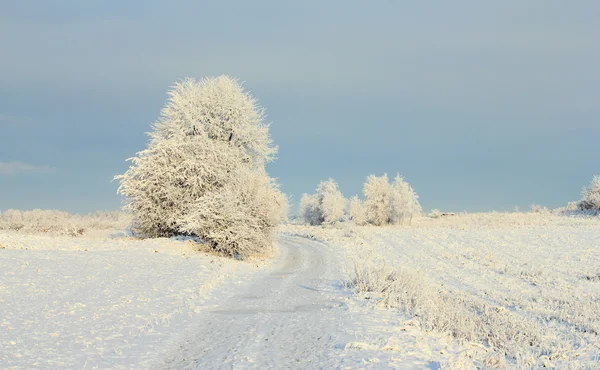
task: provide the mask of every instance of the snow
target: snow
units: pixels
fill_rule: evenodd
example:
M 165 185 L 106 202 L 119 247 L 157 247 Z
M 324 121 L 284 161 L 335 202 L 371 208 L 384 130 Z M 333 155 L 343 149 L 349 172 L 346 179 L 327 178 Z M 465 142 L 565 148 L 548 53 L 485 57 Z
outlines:
M 171 342 L 164 353 L 157 355 L 158 362 L 149 363 L 151 368 L 192 368 L 275 369 L 294 368 L 311 369 L 334 368 L 378 368 L 383 364 L 401 364 L 406 368 L 438 368 L 443 355 L 434 354 L 444 347 L 398 321 L 397 317 L 373 310 L 371 306 L 354 298 L 351 292 L 341 286 L 340 275 L 345 259 L 340 257 L 345 253 L 334 247 L 291 236 L 282 236 L 279 240 L 281 255 L 277 262 L 265 271 L 259 280 L 244 285 L 228 284 L 220 289 L 220 298 L 211 302 L 186 333 Z
M 258 269 L 252 265 L 195 252 L 192 242 L 163 239 L 143 241 L 121 236 L 110 238 L 72 238 L 2 232 L 0 238 L 0 287 L 0 367 L 40 368 L 130 368 L 159 350 L 166 339 L 183 330 L 191 319 L 201 310 L 203 302 L 211 297 L 212 290 L 225 280 L 236 281 L 242 277 L 247 278 Z
M 344 227 L 324 229 L 301 226 L 288 226 L 288 232 L 322 240 L 348 251 L 350 260 L 388 266 L 401 272 L 409 272 L 421 277 L 424 290 L 432 288 L 443 297 L 458 297 L 450 308 L 460 312 L 469 310 L 474 305 L 483 305 L 493 312 L 498 312 L 491 321 L 483 320 L 482 332 L 504 333 L 507 355 L 505 359 L 510 366 L 540 367 L 544 365 L 560 368 L 598 368 L 600 361 L 600 223 L 600 218 L 578 218 L 533 214 L 484 214 L 452 216 L 439 219 L 422 219 L 411 227 Z M 453 354 L 468 353 L 468 360 L 479 367 L 493 357 L 498 360 L 498 352 L 482 341 L 464 344 L 466 348 Z M 511 334 L 540 339 L 532 346 L 515 347 L 516 339 L 510 337 L 512 328 L 527 328 Z M 443 338 L 445 333 L 423 332 L 430 338 Z M 434 312 L 429 314 L 439 317 L 448 316 L 450 312 Z M 480 350 L 465 352 L 473 345 Z M 400 309 L 395 311 L 399 318 L 404 316 Z M 464 306 L 458 307 L 456 302 L 463 302 Z
M 334 227 L 285 225 L 277 241 L 279 253 L 273 260 L 236 261 L 197 251 L 198 245 L 187 239 L 138 240 L 121 233 L 72 237 L 2 231 L 0 237 L 0 368 L 312 368 L 431 368 L 516 367 L 596 368 L 600 367 L 600 218 L 565 217 L 546 214 L 491 214 L 415 219 L 411 226 L 357 227 L 345 222 Z M 486 304 L 496 321 L 478 321 L 481 330 L 498 329 L 498 340 L 505 340 L 507 356 L 476 336 L 462 343 L 444 331 L 428 330 L 422 317 L 412 317 L 399 308 L 383 308 L 378 296 L 354 292 L 345 285 L 353 276 L 354 262 L 384 265 L 422 279 L 422 291 L 461 299 L 444 301 L 443 309 L 430 315 L 447 315 L 453 309 L 473 315 L 462 303 Z M 521 342 L 501 337 L 514 328 L 527 328 L 520 334 L 540 339 L 532 346 L 515 346 Z

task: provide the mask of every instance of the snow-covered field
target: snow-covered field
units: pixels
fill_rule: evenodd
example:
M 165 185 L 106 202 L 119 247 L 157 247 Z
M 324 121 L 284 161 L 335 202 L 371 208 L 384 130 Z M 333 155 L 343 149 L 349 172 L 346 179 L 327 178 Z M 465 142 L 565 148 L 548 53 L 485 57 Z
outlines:
M 600 368 L 600 218 L 582 218 L 540 214 L 488 214 L 416 219 L 411 226 L 359 227 L 343 224 L 333 227 L 285 225 L 278 241 L 280 253 L 271 261 L 240 262 L 199 252 L 191 241 L 163 239 L 138 240 L 121 233 L 95 233 L 75 237 L 0 231 L 0 368 L 423 368 L 515 367 Z M 354 265 L 367 269 L 388 268 L 403 287 L 403 298 L 367 291 L 353 293 Z
M 419 312 L 414 322 L 431 336 L 462 338 L 463 351 L 456 354 L 463 365 L 472 361 L 476 366 L 534 368 L 547 367 L 596 369 L 600 367 L 600 218 L 583 218 L 530 214 L 491 214 L 463 215 L 438 219 L 421 219 L 409 227 L 358 227 L 318 228 L 302 226 L 288 226 L 290 233 L 309 236 L 354 251 L 354 258 L 360 266 L 380 267 L 384 265 L 395 271 L 400 278 L 417 281 L 408 297 L 413 300 L 423 300 L 410 313 Z M 405 307 L 396 307 L 399 315 L 404 313 Z M 405 289 L 412 289 L 408 280 Z M 453 327 L 452 320 L 460 323 Z
M 195 252 L 191 242 L 162 239 L 147 241 L 136 240 L 122 235 L 72 238 L 58 236 L 30 235 L 4 231 L 0 236 L 0 368 L 130 368 L 156 354 L 168 338 L 184 330 L 190 320 L 197 315 L 205 301 L 211 298 L 215 288 L 225 280 L 247 278 L 258 270 L 252 263 L 243 263 Z

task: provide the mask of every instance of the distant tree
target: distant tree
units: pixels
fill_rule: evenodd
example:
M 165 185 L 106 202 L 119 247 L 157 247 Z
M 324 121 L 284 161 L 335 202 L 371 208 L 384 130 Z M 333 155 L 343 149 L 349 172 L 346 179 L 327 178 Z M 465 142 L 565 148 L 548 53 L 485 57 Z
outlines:
M 329 180 L 320 182 L 317 188 L 317 197 L 322 213 L 322 223 L 329 224 L 333 224 L 339 222 L 343 217 L 346 200 L 342 194 L 338 189 L 338 185 L 331 177 Z
M 270 248 L 273 230 L 274 214 L 282 215 L 287 203 L 273 180 L 265 172 L 265 164 L 272 160 L 277 150 L 269 136 L 269 126 L 264 123 L 264 109 L 258 105 L 256 99 L 246 92 L 236 80 L 226 76 L 198 80 L 187 79 L 175 84 L 169 94 L 169 99 L 151 133 L 149 146 L 131 159 L 132 164 L 126 173 L 115 177 L 120 181 L 119 193 L 126 197 L 125 209 L 134 214 L 134 231 L 143 236 L 152 237 L 170 236 L 183 233 L 197 236 L 224 253 L 243 258 L 248 256 L 247 239 L 257 241 L 257 248 L 266 251 Z
M 442 212 L 438 209 L 434 209 L 429 213 L 428 217 L 438 219 L 436 218 L 440 218 L 442 216 Z
M 304 220 L 311 225 L 332 224 L 336 223 L 341 220 L 344 215 L 345 199 L 339 190 L 337 183 L 332 179 L 320 182 L 317 187 L 316 194 L 312 195 L 304 194 L 301 199 L 300 204 L 300 213 Z
M 397 174 L 392 185 L 391 214 L 390 216 L 391 222 L 397 224 L 408 221 L 410 224 L 414 216 L 421 214 L 422 209 L 418 200 L 418 196 L 410 184 L 407 183 L 403 177 Z
M 600 211 L 600 175 L 594 175 L 588 187 L 584 187 L 582 191 L 582 198 L 579 204 L 579 208 L 583 210 L 593 210 Z
M 364 204 L 368 221 L 373 224 L 380 226 L 390 223 L 391 217 L 392 188 L 389 182 L 387 174 L 382 175 L 384 176 L 378 177 L 370 174 L 367 178 L 363 188 L 364 195 L 366 200 Z
M 393 184 L 390 185 L 387 173 L 380 177 L 370 175 L 365 182 L 363 189 L 366 200 L 364 204 L 368 221 L 374 225 L 399 224 L 406 222 L 411 222 L 413 217 L 421 214 L 422 209 L 418 201 L 418 196 L 412 187 L 398 173 Z
M 305 193 L 301 198 L 299 206 L 300 215 L 305 222 L 311 225 L 317 225 L 321 224 L 322 220 L 322 213 L 320 209 L 318 200 L 316 194 L 309 195 Z
M 367 222 L 367 216 L 365 207 L 363 202 L 359 198 L 359 197 L 355 195 L 350 199 L 349 204 L 349 215 L 351 220 L 357 225 L 365 225 Z

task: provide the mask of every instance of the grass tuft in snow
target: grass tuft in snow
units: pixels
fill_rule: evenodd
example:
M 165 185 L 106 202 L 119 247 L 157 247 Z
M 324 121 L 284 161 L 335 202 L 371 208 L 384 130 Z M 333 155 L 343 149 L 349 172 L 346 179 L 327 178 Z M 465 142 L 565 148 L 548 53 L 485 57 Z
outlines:
M 545 358 L 554 358 L 568 352 L 571 348 L 562 348 L 552 339 L 544 335 L 544 331 L 538 322 L 527 320 L 501 306 L 494 307 L 489 302 L 479 301 L 472 297 L 463 296 L 458 293 L 444 291 L 417 272 L 402 268 L 393 269 L 385 265 L 379 266 L 372 263 L 355 263 L 354 278 L 347 282 L 347 286 L 363 297 L 377 300 L 378 304 L 386 308 L 400 309 L 408 316 L 415 317 L 410 323 L 425 330 L 448 334 L 463 344 L 470 343 L 481 344 L 484 353 L 482 362 L 488 367 L 503 367 L 507 359 L 532 365 L 541 364 Z
M 131 218 L 129 214 L 122 212 L 98 212 L 86 215 L 71 214 L 66 212 L 55 210 L 43 210 L 37 209 L 25 211 L 15 210 L 10 209 L 0 213 L 0 230 L 7 230 L 28 233 L 44 233 L 55 235 L 80 236 L 91 230 L 96 230 L 125 229 L 130 226 Z

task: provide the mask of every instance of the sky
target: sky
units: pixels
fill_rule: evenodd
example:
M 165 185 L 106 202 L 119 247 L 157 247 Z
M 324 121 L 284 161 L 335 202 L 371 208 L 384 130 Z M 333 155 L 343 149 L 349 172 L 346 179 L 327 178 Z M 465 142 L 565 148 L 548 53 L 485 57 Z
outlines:
M 278 159 L 267 168 L 271 175 L 278 178 L 284 191 L 297 203 L 303 193 L 313 193 L 319 181 L 334 177 L 346 197 L 362 193 L 362 184 L 369 174 L 402 174 L 418 193 L 425 211 L 436 207 L 444 211 L 506 211 L 536 203 L 554 208 L 579 199 L 581 190 L 600 169 L 600 2 L 593 0 L 569 1 L 533 0 L 425 2 L 391 1 L 184 1 L 60 0 L 54 1 L 0 0 L 0 209 L 51 208 L 81 213 L 117 209 L 122 205 L 112 178 L 128 169 L 127 159 L 146 146 L 151 125 L 158 117 L 170 85 L 183 77 L 197 78 L 226 74 L 239 78 L 266 109 L 273 138 L 280 148 Z

